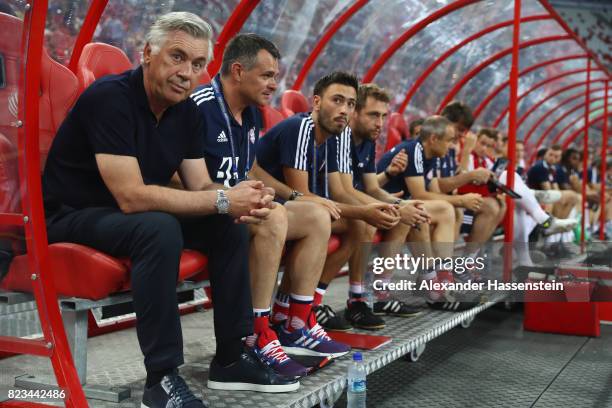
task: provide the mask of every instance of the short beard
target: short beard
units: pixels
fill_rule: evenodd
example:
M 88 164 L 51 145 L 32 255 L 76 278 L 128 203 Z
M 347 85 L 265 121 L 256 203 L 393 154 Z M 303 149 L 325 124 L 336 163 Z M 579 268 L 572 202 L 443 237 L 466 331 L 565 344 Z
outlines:
M 318 126 L 320 126 L 321 129 L 330 135 L 336 135 L 341 133 L 344 128 L 337 133 L 332 129 L 325 125 L 322 117 L 320 114 L 317 122 Z
M 368 139 L 366 140 L 371 140 L 370 135 L 369 136 L 368 132 L 363 132 L 362 129 L 364 129 L 360 126 L 354 126 L 356 127 L 351 127 L 351 133 L 358 137 L 358 138 L 363 140 Z

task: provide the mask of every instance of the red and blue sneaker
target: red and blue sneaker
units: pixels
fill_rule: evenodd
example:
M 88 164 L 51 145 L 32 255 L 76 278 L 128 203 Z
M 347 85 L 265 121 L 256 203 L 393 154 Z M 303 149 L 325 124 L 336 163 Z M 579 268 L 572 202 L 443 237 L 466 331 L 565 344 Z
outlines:
M 286 353 L 295 355 L 316 356 L 336 358 L 347 354 L 352 349 L 348 345 L 332 340 L 318 323 L 314 323 L 311 327 L 305 326 L 290 332 L 281 326 L 276 326 L 277 335 L 282 346 Z
M 264 363 L 272 368 L 275 372 L 284 376 L 298 378 L 308 375 L 308 369 L 290 358 L 285 352 L 274 331 L 270 329 L 265 331 L 259 335 L 253 350 L 256 356 Z

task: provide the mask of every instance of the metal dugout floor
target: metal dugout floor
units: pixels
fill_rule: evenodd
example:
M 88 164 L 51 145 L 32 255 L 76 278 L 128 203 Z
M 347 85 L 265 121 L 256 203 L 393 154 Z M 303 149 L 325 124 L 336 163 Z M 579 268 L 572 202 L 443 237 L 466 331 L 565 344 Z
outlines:
M 489 308 L 492 304 L 485 304 L 466 312 L 458 313 L 426 310 L 421 316 L 408 319 L 387 318 L 388 327 L 376 334 L 390 335 L 395 339 L 387 346 L 365 354 L 369 373 L 368 380 L 368 407 L 612 407 L 612 326 L 604 326 L 599 339 L 522 332 L 522 313 Z M 212 324 L 212 310 L 182 317 L 186 364 L 180 371 L 197 395 L 203 395 L 212 407 L 309 407 L 343 394 L 344 378 L 349 360 L 346 356 L 310 378 L 302 379 L 299 392 L 284 394 L 263 394 L 243 392 L 212 392 L 205 387 L 208 365 L 214 351 Z M 134 328 L 90 339 L 88 358 L 88 384 L 108 386 L 126 386 L 131 389 L 132 397 L 119 403 L 89 400 L 91 408 L 139 408 L 145 374 Z M 0 360 L 0 402 L 13 385 L 15 376 L 25 374 L 43 376 L 51 374 L 50 363 L 46 359 L 24 356 Z M 26 335 L 37 323 L 32 312 L 18 312 L 19 321 L 7 323 L 8 314 L 0 315 L 0 327 Z M 326 298 L 336 310 L 341 308 L 347 292 L 347 277 L 333 281 Z M 425 341 L 428 347 L 417 362 L 410 362 L 400 357 L 420 347 Z M 468 329 L 452 328 L 482 311 Z M 343 408 L 347 403 L 343 396 L 334 406 Z
M 412 407 L 451 408 L 469 407 L 546 408 L 612 408 L 612 326 L 603 324 L 600 338 L 593 338 L 528 332 L 522 330 L 522 314 L 520 310 L 509 312 L 496 307 L 482 312 L 468 329 L 456 328 L 429 343 L 424 353 L 417 362 L 409 362 L 401 359 L 368 376 L 367 407 L 384 408 Z M 343 395 L 334 407 L 346 407 L 346 399 Z

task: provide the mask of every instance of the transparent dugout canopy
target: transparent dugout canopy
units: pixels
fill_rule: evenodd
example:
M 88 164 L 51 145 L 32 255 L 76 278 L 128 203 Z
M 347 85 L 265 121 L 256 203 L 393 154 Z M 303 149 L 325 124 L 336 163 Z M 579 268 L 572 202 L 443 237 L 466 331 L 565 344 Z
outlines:
M 240 32 L 255 32 L 275 42 L 281 53 L 279 87 L 272 104 L 278 107 L 282 92 L 293 87 L 307 59 L 317 44 L 348 10 L 356 10 L 327 42 L 309 70 L 300 89 L 307 98 L 311 97 L 313 85 L 319 77 L 334 70 L 347 70 L 362 78 L 400 37 L 419 22 L 445 9 L 449 12 L 432 21 L 401 44 L 375 75 L 373 81 L 390 90 L 392 95 L 391 110 L 402 112 L 407 120 L 436 113 L 449 91 L 471 71 L 492 56 L 512 48 L 514 0 L 315 0 L 306 2 L 299 0 L 263 0 L 250 3 L 237 0 L 108 0 L 91 41 L 104 42 L 122 48 L 135 66 L 139 64 L 146 30 L 158 16 L 169 11 L 191 11 L 212 24 L 215 41 L 230 20 L 245 4 L 253 8 L 238 28 Z M 533 19 L 520 24 L 520 43 L 533 42 L 545 37 L 568 36 L 567 39 L 547 42 L 522 48 L 519 57 L 519 70 L 525 70 L 544 61 L 587 53 L 552 16 L 540 0 L 522 0 L 521 17 Z M 462 100 L 474 109 L 482 107 L 475 121 L 476 126 L 490 126 L 496 123 L 499 129 L 507 130 L 508 125 L 506 112 L 509 100 L 508 82 L 512 58 L 509 52 L 479 72 L 459 89 L 453 99 Z M 89 9 L 99 2 L 92 0 L 49 0 L 44 46 L 53 59 L 67 66 L 73 51 L 75 41 Z M 519 80 L 519 95 L 536 85 L 559 74 L 585 68 L 587 58 L 577 58 L 546 65 L 522 75 Z M 518 114 L 519 119 L 537 103 L 559 89 L 586 80 L 585 72 L 557 79 L 534 90 L 519 101 Z M 569 96 L 585 88 L 575 88 L 549 98 L 527 116 L 518 128 L 517 139 L 523 139 L 534 124 L 545 114 Z M 460 47 L 432 70 L 421 85 L 413 88 L 416 80 L 447 51 L 469 37 L 497 25 L 501 26 Z M 608 74 L 593 63 L 592 80 L 607 78 Z M 536 133 L 555 121 L 555 115 L 551 115 L 538 126 Z M 27 3 L 23 0 L 7 2 L 17 10 Z M 486 105 L 480 106 L 501 85 L 501 90 Z M 567 124 L 562 120 L 551 135 Z M 560 106 L 560 110 L 572 109 L 570 104 Z

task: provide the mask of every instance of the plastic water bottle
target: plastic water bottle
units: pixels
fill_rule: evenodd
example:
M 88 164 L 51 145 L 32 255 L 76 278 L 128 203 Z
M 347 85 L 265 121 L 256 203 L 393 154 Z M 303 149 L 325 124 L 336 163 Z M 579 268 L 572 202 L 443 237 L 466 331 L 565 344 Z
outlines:
M 366 408 L 366 371 L 362 359 L 362 354 L 356 351 L 353 355 L 353 360 L 348 370 L 347 402 L 347 408 Z

